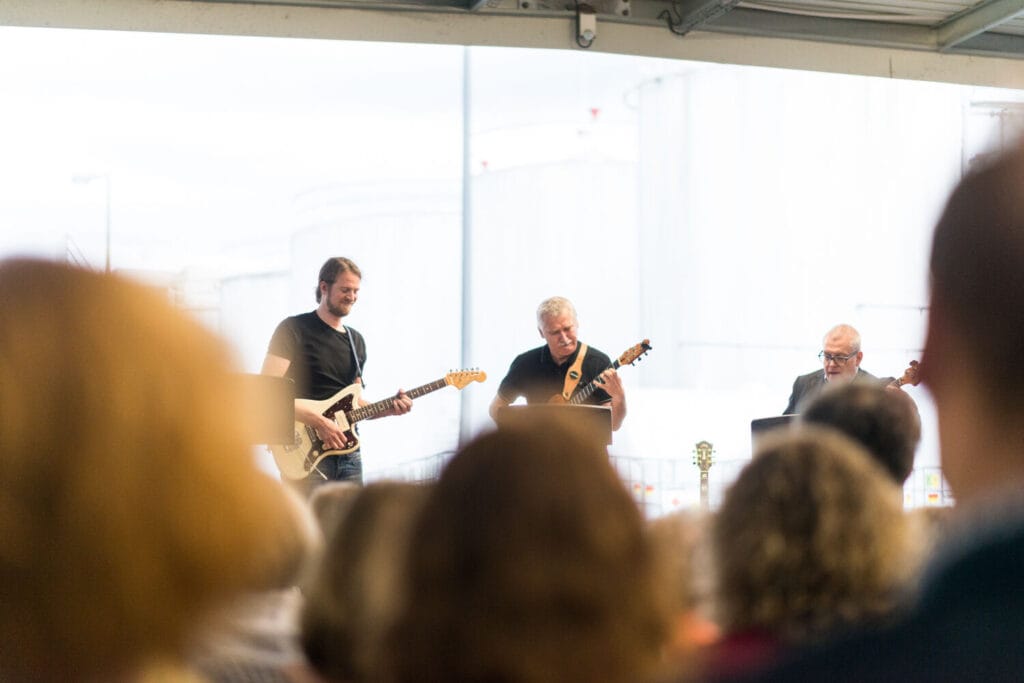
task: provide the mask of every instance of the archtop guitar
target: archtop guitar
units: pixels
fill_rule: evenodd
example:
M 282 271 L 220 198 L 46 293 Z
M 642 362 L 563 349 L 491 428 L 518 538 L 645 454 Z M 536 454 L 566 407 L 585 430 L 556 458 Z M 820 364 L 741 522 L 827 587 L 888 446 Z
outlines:
M 571 405 L 582 405 L 603 384 L 598 377 L 587 384 L 577 388 L 567 402 L 559 393 L 550 398 L 549 403 L 567 403 Z M 621 354 L 608 368 L 615 369 L 625 365 L 632 365 L 652 349 L 649 338 L 631 347 Z

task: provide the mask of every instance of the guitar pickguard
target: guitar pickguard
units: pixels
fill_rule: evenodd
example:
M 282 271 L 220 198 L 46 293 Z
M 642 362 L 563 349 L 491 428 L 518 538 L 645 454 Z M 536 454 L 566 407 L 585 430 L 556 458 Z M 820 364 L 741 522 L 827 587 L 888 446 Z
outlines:
M 360 385 L 356 384 L 348 387 L 326 401 L 308 401 L 309 405 L 326 417 L 333 420 L 343 431 L 345 442 L 341 449 L 325 449 L 323 443 L 313 428 L 300 422 L 295 423 L 295 438 L 293 444 L 271 445 L 270 450 L 280 471 L 284 477 L 291 479 L 301 479 L 307 477 L 323 459 L 329 456 L 347 454 L 357 449 L 359 445 L 358 437 L 353 426 L 349 424 L 346 415 L 357 403 L 360 393 Z

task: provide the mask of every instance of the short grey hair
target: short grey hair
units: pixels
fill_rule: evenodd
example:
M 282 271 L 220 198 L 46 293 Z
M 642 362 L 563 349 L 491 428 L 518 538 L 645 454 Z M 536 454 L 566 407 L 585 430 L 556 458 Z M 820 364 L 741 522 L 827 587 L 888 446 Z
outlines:
M 859 353 L 861 349 L 861 337 L 859 332 L 853 326 L 846 324 L 838 324 L 829 330 L 824 336 L 822 341 L 824 346 L 825 342 L 832 336 L 838 335 L 849 336 L 851 343 L 851 349 L 850 353 Z
M 538 327 L 542 327 L 543 318 L 548 317 L 555 317 L 562 313 L 569 313 L 572 317 L 574 321 L 578 322 L 577 313 L 572 303 L 565 297 L 556 296 L 543 300 L 537 308 L 536 316 Z

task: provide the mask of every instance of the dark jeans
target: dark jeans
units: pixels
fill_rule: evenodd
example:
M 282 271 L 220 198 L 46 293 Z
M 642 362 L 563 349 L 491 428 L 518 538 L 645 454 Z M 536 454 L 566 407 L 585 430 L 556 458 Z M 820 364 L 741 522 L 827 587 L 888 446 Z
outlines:
M 363 475 L 360 449 L 348 454 L 331 456 L 326 457 L 318 463 L 317 470 L 304 479 L 292 482 L 298 490 L 307 497 L 318 487 L 329 482 L 345 481 L 363 485 Z

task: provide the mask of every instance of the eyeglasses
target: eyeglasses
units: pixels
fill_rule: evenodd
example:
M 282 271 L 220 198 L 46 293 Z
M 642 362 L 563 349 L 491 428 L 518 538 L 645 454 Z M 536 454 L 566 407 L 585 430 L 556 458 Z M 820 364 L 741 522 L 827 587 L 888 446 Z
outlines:
M 834 362 L 839 365 L 843 365 L 856 356 L 857 352 L 852 353 L 848 355 L 834 355 L 823 351 L 819 351 L 818 358 L 826 363 L 829 362 Z

